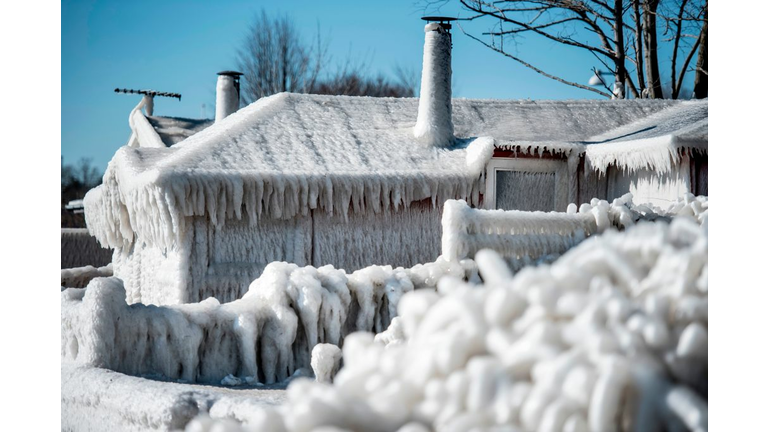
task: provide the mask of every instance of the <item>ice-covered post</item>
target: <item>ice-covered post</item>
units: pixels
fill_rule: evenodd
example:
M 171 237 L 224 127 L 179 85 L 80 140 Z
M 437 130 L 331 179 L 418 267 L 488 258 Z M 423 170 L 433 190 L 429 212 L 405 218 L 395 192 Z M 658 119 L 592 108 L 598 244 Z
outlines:
M 224 71 L 218 73 L 218 77 L 216 91 L 216 101 L 215 122 L 218 122 L 238 110 L 240 103 L 239 97 L 240 89 L 239 80 L 242 73 L 233 71 Z
M 153 110 L 154 106 L 153 97 L 152 95 L 144 95 L 143 98 L 143 104 L 144 110 L 147 116 L 152 116 L 153 114 Z
M 451 115 L 451 53 L 452 43 L 449 22 L 455 18 L 435 17 L 423 17 L 422 20 L 440 22 L 429 22 L 425 27 L 425 38 L 420 96 L 417 121 L 414 130 L 414 136 L 426 145 L 444 147 L 451 145 L 454 138 L 453 134 L 454 130 Z

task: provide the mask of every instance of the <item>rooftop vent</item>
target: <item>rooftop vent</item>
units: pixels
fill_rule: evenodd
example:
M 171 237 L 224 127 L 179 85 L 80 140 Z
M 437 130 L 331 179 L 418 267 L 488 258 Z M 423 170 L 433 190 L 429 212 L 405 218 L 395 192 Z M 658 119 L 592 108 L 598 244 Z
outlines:
M 428 16 L 421 19 L 429 22 L 424 28 L 425 36 L 422 77 L 417 121 L 414 130 L 414 136 L 425 145 L 440 147 L 450 146 L 454 141 L 451 102 L 451 54 L 452 42 L 450 30 L 451 26 L 450 22 L 456 18 Z
M 218 122 L 238 110 L 240 103 L 240 77 L 244 74 L 234 71 L 223 71 L 218 73 L 218 77 L 216 91 L 216 99 L 215 122 Z

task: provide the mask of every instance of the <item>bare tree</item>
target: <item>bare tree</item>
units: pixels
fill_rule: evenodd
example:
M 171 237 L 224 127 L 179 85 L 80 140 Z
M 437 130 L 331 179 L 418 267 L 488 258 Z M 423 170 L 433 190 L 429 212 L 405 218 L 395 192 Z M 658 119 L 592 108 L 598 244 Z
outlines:
M 349 57 L 343 65 L 334 72 L 328 72 L 330 59 L 327 54 L 328 46 L 321 38 L 319 28 L 315 38 L 311 43 L 307 43 L 291 20 L 286 16 L 271 18 L 265 11 L 261 11 L 255 18 L 249 29 L 242 48 L 238 51 L 237 64 L 243 74 L 243 88 L 241 94 L 246 103 L 250 103 L 262 97 L 281 92 L 366 96 L 410 97 L 415 95 L 416 83 L 405 70 L 397 69 L 395 79 L 391 80 L 383 75 L 369 76 L 365 62 L 352 62 Z
M 62 227 L 85 227 L 85 222 L 82 214 L 76 216 L 70 212 L 65 210 L 65 205 L 73 200 L 82 199 L 89 190 L 101 183 L 102 179 L 99 170 L 95 167 L 91 165 L 92 161 L 90 158 L 81 158 L 76 165 L 65 164 L 62 156 L 61 163 L 61 217 Z
M 410 86 L 392 81 L 382 75 L 371 78 L 366 77 L 355 71 L 335 76 L 328 80 L 319 82 L 311 92 L 315 94 L 343 95 L 358 96 L 363 95 L 377 97 L 411 97 L 415 96 L 415 87 Z
M 262 97 L 281 92 L 305 92 L 314 87 L 322 67 L 326 50 L 321 41 L 318 31 L 317 48 L 310 47 L 303 41 L 299 32 L 291 20 L 286 16 L 271 18 L 263 9 L 255 18 L 249 29 L 242 48 L 238 53 L 237 62 L 238 66 L 243 73 L 244 84 L 241 95 L 248 104 Z
M 659 38 L 658 21 L 662 20 L 670 37 L 662 41 L 674 44 L 672 63 L 672 97 L 678 97 L 690 61 L 701 42 L 690 44 L 681 42 L 690 36 L 688 32 L 697 27 L 706 30 L 705 21 L 706 0 L 457 0 L 471 15 L 460 20 L 465 21 L 483 21 L 489 23 L 489 30 L 480 37 L 463 30 L 469 37 L 489 48 L 549 78 L 570 86 L 594 92 L 606 97 L 625 98 L 628 90 L 634 97 L 664 98 L 659 59 Z M 553 73 L 545 71 L 504 48 L 505 42 L 517 43 L 517 38 L 523 35 L 530 35 L 550 40 L 591 55 L 601 67 L 609 71 L 614 77 L 613 88 L 601 79 L 603 90 L 565 79 Z M 677 68 L 678 57 L 685 57 L 682 68 Z M 452 0 L 427 2 L 431 5 Z
M 702 74 L 706 75 L 707 41 L 706 35 L 707 29 L 707 1 L 685 0 L 670 0 L 664 5 L 666 6 L 659 15 L 665 22 L 664 36 L 670 35 L 664 41 L 672 43 L 672 52 L 670 74 L 671 97 L 675 100 L 679 97 L 686 74 L 694 69 L 688 69 L 694 54 L 698 53 L 698 63 L 705 65 L 696 69 L 696 83 Z M 696 96 L 702 98 L 707 96 L 706 84 L 702 84 L 699 89 L 702 93 Z M 679 68 L 678 62 L 687 48 L 688 53 L 684 58 L 682 64 Z
M 708 5 L 705 3 L 703 16 L 704 22 L 699 35 L 699 53 L 695 70 L 694 89 L 694 95 L 698 98 L 704 98 L 708 97 Z

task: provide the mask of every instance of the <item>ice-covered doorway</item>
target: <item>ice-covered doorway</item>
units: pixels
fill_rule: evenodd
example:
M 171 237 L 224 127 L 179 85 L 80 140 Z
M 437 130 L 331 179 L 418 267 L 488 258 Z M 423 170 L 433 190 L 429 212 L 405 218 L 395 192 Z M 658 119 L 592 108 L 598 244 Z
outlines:
M 520 210 L 529 211 L 563 211 L 567 203 L 567 162 L 558 160 L 525 158 L 494 158 L 489 162 L 487 170 L 486 193 L 484 201 L 486 209 Z

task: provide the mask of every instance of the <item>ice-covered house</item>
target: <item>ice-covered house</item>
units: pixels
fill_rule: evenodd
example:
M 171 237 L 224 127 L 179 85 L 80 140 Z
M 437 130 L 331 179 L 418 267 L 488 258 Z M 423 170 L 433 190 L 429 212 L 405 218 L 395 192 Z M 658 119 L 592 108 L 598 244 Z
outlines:
M 447 198 L 463 199 L 472 205 L 493 208 L 563 211 L 568 203 L 597 198 L 613 199 L 631 190 L 640 200 L 662 202 L 688 192 L 707 194 L 707 101 L 618 100 L 614 101 L 527 101 L 451 99 L 451 36 L 448 22 L 431 22 L 425 28 L 424 62 L 420 99 L 409 99 L 277 94 L 237 110 L 235 79 L 229 75 L 220 76 L 217 88 L 217 118 L 214 124 L 145 116 L 137 108 L 131 115 L 133 136 L 130 145 L 120 148 L 110 163 L 101 186 L 89 192 L 85 200 L 87 225 L 103 246 L 114 248 L 113 273 L 124 280 L 129 302 L 162 304 L 197 302 L 212 295 L 225 302 L 240 296 L 270 261 L 286 261 L 317 266 L 328 264 L 351 271 L 372 264 L 403 266 L 432 261 L 440 254 L 440 207 Z

